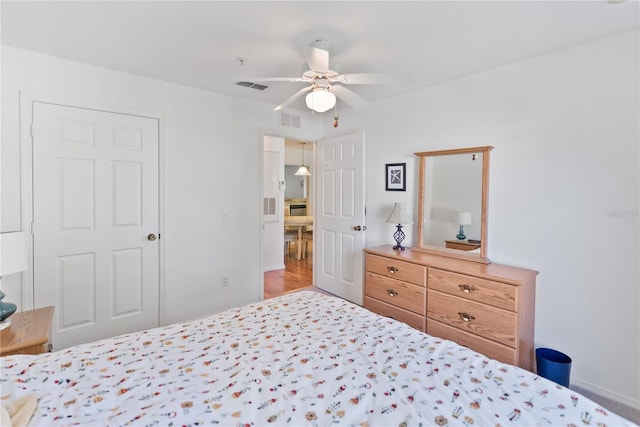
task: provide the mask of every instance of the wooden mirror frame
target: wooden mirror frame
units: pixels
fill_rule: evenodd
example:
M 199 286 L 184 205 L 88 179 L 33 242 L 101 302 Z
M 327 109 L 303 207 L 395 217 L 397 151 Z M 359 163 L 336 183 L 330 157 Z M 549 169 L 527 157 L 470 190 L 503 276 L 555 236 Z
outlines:
M 490 146 L 423 152 L 413 153 L 420 158 L 419 171 L 418 223 L 417 232 L 417 246 L 413 248 L 414 250 L 473 261 L 488 264 L 490 262 L 487 256 L 488 244 L 488 234 L 487 230 L 488 216 L 488 192 L 489 170 L 489 153 L 494 147 Z M 464 251 L 433 246 L 428 246 L 424 244 L 424 231 L 425 197 L 426 159 L 429 157 L 452 155 L 467 153 L 482 153 L 482 193 L 481 197 L 480 252 L 478 257 L 476 254 L 469 254 Z

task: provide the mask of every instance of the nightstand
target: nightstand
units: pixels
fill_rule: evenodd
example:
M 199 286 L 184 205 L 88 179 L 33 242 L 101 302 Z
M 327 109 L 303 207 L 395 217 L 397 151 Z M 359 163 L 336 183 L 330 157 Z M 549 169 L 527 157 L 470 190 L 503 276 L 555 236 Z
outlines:
M 52 319 L 54 308 L 53 306 L 41 308 L 14 313 L 10 318 L 11 322 L 10 326 L 0 331 L 0 356 L 4 356 L 12 354 L 40 354 L 51 350 L 50 338 Z
M 467 251 L 474 250 L 480 248 L 480 243 L 471 243 L 467 241 L 463 240 L 445 240 L 446 248 L 462 250 Z

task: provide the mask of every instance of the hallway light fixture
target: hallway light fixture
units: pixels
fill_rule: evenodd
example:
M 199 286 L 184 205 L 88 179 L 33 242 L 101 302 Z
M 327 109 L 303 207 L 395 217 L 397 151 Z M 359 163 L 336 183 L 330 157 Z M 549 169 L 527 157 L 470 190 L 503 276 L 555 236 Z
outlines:
M 311 174 L 309 170 L 304 164 L 304 148 L 305 142 L 301 142 L 301 164 L 297 171 L 293 175 L 300 176 L 310 176 Z

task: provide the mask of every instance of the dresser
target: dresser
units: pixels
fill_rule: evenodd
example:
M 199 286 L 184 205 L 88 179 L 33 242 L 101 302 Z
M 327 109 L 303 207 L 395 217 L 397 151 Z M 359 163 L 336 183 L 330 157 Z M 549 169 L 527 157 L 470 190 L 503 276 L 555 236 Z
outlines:
M 374 312 L 399 320 L 431 335 L 451 340 L 495 359 L 522 367 L 529 370 L 534 370 L 534 327 L 536 271 L 492 263 L 486 264 L 427 253 L 409 249 L 402 251 L 394 250 L 390 245 L 365 249 L 365 288 L 364 307 Z

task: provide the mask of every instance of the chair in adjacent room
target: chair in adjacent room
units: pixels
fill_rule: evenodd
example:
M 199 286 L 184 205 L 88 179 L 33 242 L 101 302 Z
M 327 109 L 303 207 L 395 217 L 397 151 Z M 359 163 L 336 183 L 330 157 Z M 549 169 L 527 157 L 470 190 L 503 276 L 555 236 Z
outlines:
M 306 231 L 302 233 L 302 256 L 303 260 L 306 256 L 307 250 L 307 245 L 311 245 L 311 249 L 312 247 L 313 243 L 313 231 L 312 227 L 309 227 Z
M 285 229 L 284 236 L 284 240 L 286 256 L 290 254 L 290 247 L 292 242 L 296 242 L 298 234 L 297 230 L 289 230 Z

